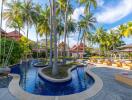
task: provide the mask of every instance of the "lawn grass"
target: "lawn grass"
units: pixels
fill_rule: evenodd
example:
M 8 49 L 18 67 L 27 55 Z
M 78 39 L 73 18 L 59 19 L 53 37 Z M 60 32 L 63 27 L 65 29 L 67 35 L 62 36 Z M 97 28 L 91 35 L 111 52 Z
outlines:
M 71 62 L 73 63 L 69 63 L 64 65 L 60 65 L 59 67 L 59 71 L 58 75 L 52 75 L 52 68 L 47 68 L 43 70 L 43 73 L 50 77 L 57 79 L 62 79 L 67 77 L 68 75 L 67 71 L 69 71 L 67 70 L 75 65 L 79 65 L 81 63 L 75 62 Z

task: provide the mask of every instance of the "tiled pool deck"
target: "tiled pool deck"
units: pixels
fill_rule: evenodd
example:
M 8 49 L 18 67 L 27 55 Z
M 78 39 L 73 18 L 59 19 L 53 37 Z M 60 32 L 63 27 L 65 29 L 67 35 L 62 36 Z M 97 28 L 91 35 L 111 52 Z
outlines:
M 132 71 L 129 71 L 120 69 L 110 68 L 103 67 L 101 68 L 96 68 L 92 69 L 93 72 L 101 78 L 103 82 L 103 86 L 102 90 L 93 97 L 87 100 L 132 100 L 132 87 L 126 85 L 118 82 L 116 80 L 115 82 L 114 76 L 116 73 L 125 72 L 123 71 L 132 73 Z
M 125 70 L 120 69 L 110 68 L 103 67 L 99 67 L 101 68 L 96 68 L 90 69 L 101 78 L 103 82 L 103 87 L 101 91 L 91 98 L 87 100 L 132 100 L 132 87 L 130 87 L 124 84 L 118 83 L 120 82 L 115 81 L 114 76 L 114 74 L 119 73 Z M 17 99 L 13 96 L 12 96 L 8 90 L 8 88 L 0 88 L 0 100 L 15 100 Z M 126 71 L 131 73 L 132 73 L 132 71 Z

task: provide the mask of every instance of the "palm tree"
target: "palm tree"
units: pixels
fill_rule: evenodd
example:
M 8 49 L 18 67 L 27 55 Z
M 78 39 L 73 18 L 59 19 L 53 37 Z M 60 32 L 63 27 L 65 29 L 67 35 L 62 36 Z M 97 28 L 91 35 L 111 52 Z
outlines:
M 38 38 L 39 31 L 38 28 L 38 23 L 40 15 L 41 10 L 41 6 L 38 4 L 35 5 L 35 10 L 38 15 L 37 16 L 39 17 L 35 18 L 34 22 L 36 31 L 37 44 L 37 60 L 39 56 L 38 52 L 39 47 L 38 43 L 39 45 L 38 41 L 39 43 Z
M 56 25 L 57 21 L 56 20 L 56 8 L 55 3 L 56 5 L 56 0 L 54 0 L 52 1 L 53 7 L 52 9 L 53 13 L 53 26 L 54 40 L 54 62 L 52 70 L 52 74 L 55 75 L 59 74 L 58 73 L 58 66 L 57 61 L 58 63 L 57 58 L 57 34 L 56 27 L 57 29 Z
M 11 25 L 11 22 L 14 26 L 15 24 L 16 29 L 20 30 L 19 31 L 19 33 L 20 35 L 20 31 L 23 26 L 23 21 L 21 9 L 22 5 L 22 4 L 23 3 L 14 1 L 11 3 L 7 3 L 7 6 L 8 8 L 4 10 L 3 16 L 4 18 L 7 22 L 6 24 L 9 25 Z
M 84 42 L 83 49 L 85 53 L 85 41 L 87 36 L 88 38 L 91 33 L 89 32 L 94 29 L 95 29 L 95 25 L 96 21 L 95 16 L 94 18 L 93 14 L 88 14 L 90 13 L 86 14 L 86 16 L 82 16 L 82 20 L 81 18 L 80 22 L 78 22 L 79 28 L 80 26 L 81 33 L 79 34 L 82 34 L 82 38 L 80 38 L 84 40 Z
M 70 4 L 70 0 L 59 0 L 57 1 L 60 6 L 60 12 L 61 10 L 64 14 L 64 44 L 66 44 L 67 31 L 67 24 L 68 14 L 71 14 L 72 12 L 72 6 Z M 64 56 L 63 63 L 66 63 L 66 58 L 65 60 L 66 52 L 66 45 L 64 47 L 64 52 L 63 50 L 64 54 L 63 52 Z
M 71 19 L 68 19 L 67 23 L 67 40 L 68 38 L 69 39 L 69 35 L 71 34 L 68 34 L 69 33 L 73 33 L 77 30 L 76 29 L 77 24 L 70 18 Z M 68 48 L 68 53 L 69 51 L 68 55 L 69 53 L 70 55 L 70 50 Z M 69 43 L 68 42 L 68 47 L 69 47 Z M 69 41 L 69 40 L 68 40 L 68 41 Z
M 93 5 L 95 9 L 97 6 L 97 1 L 95 0 L 78 0 L 79 4 L 81 5 L 85 5 L 85 8 L 84 13 L 90 13 L 90 9 L 91 5 Z
M 23 26 L 22 17 L 22 15 L 20 11 L 21 7 L 21 3 L 19 2 L 14 1 L 11 3 L 7 3 L 7 6 L 8 8 L 4 10 L 3 16 L 6 21 L 7 26 L 11 28 L 14 28 L 16 32 L 16 28 L 17 29 L 19 30 L 19 34 L 20 36 L 20 31 Z M 3 61 L 4 63 L 4 59 L 3 57 Z M 5 49 L 4 52 L 5 54 Z
M 53 7 L 52 2 L 53 1 L 49 0 L 50 10 L 50 18 L 49 22 L 50 26 L 50 61 L 49 65 L 52 67 L 53 66 L 52 57 L 52 52 L 53 54 L 52 47 L 52 41 L 53 43 L 52 38 L 52 33 L 53 29 L 52 24 L 52 15 L 53 17 L 52 12 Z
M 46 42 L 46 59 L 48 56 L 48 40 L 47 42 L 48 36 L 50 34 L 48 34 L 50 31 L 48 21 L 49 10 L 46 8 L 46 9 L 41 11 L 40 14 L 40 16 L 38 17 L 40 17 L 37 24 L 37 31 L 38 31 L 40 36 L 41 36 L 45 35 L 46 39 L 44 40 L 46 40 L 45 44 Z
M 38 15 L 38 14 L 35 9 L 34 5 L 31 0 L 27 0 L 27 1 L 24 0 L 24 3 L 22 5 L 22 9 L 21 7 L 22 12 L 23 16 L 22 14 L 23 18 L 23 22 L 25 23 L 26 27 L 27 31 L 26 29 L 27 38 L 28 38 L 29 32 L 29 28 L 33 25 L 35 20 L 37 20 L 36 17 L 37 19 L 36 15 Z M 25 14 L 25 12 L 26 12 L 26 13 Z M 29 45 L 28 46 L 29 48 Z
M 22 5 L 22 8 L 23 20 L 26 25 L 27 29 L 27 39 L 28 37 L 29 28 L 33 25 L 34 21 L 34 17 L 33 19 L 34 16 L 33 16 L 35 12 L 35 9 L 33 7 L 33 3 L 29 0 L 25 1 L 24 2 Z M 26 13 L 25 14 L 25 12 L 26 12 Z M 36 16 L 35 15 L 35 17 L 36 17 Z
M 106 33 L 104 29 L 102 28 L 104 27 L 101 27 L 96 30 L 96 34 L 94 36 L 94 42 L 97 43 L 98 43 L 99 47 L 103 53 L 105 51 L 104 48 L 105 50 L 104 46 L 106 42 Z
M 0 23 L 0 27 L 1 28 L 2 28 L 3 20 L 2 22 L 3 18 L 3 6 L 6 1 L 7 0 L 2 0 L 1 3 L 1 11 L 0 15 L 1 15 Z M 1 31 L 3 30 L 0 29 L 0 38 L 1 40 Z M 2 63 L 2 61 L 1 56 L 0 57 L 0 63 Z M 2 50 L 1 52 L 1 50 L 0 48 L 0 55 L 1 55 Z M 0 47 L 1 48 L 1 41 L 0 43 Z
M 122 25 L 119 27 L 119 31 L 120 30 L 123 32 L 121 34 L 126 37 L 131 36 L 132 34 L 132 22 L 128 22 L 127 25 Z

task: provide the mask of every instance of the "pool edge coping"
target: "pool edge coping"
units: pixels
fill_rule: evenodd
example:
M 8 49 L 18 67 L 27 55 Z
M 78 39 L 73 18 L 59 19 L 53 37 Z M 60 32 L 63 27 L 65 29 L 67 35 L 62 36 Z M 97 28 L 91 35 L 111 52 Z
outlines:
M 91 87 L 86 90 L 79 93 L 71 94 L 72 95 L 58 96 L 45 96 L 32 94 L 25 91 L 19 86 L 20 78 L 21 77 L 17 74 L 11 74 L 9 75 L 13 77 L 13 78 L 11 82 L 10 83 L 8 88 L 11 94 L 20 100 L 55 100 L 55 98 L 58 98 L 58 100 L 84 100 L 90 98 L 95 95 L 101 90 L 103 86 L 103 82 L 99 76 L 98 76 L 94 73 L 88 69 L 86 71 L 92 78 L 93 76 L 94 81 L 95 81 L 93 85 Z
M 68 69 L 67 72 L 68 73 L 67 77 L 66 77 L 62 79 L 56 79 L 48 76 L 43 73 L 42 71 L 47 68 L 49 68 L 51 67 L 41 68 L 38 70 L 38 73 L 42 78 L 54 83 L 63 83 L 68 81 L 72 79 L 71 72 L 73 69 L 77 67 L 77 66 L 74 65 L 74 66 Z

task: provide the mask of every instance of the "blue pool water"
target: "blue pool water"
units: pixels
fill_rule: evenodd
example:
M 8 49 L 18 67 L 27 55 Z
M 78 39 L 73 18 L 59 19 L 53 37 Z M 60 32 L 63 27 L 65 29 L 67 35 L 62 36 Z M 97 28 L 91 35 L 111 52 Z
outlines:
M 22 65 L 17 65 L 13 67 L 12 68 L 11 72 L 13 73 L 20 74 L 21 78 L 20 85 L 24 90 L 33 94 L 43 95 L 52 96 L 68 95 L 71 94 L 78 93 L 85 90 L 89 88 L 93 85 L 94 81 L 93 78 L 86 74 L 85 69 L 85 67 L 79 67 L 75 68 L 72 72 L 72 80 L 70 82 L 66 83 L 56 84 L 58 83 L 51 83 L 45 80 L 41 79 L 38 75 L 37 70 L 38 72 L 38 68 L 33 67 L 33 65 L 34 61 L 31 61 L 27 63 L 26 62 L 21 64 Z

